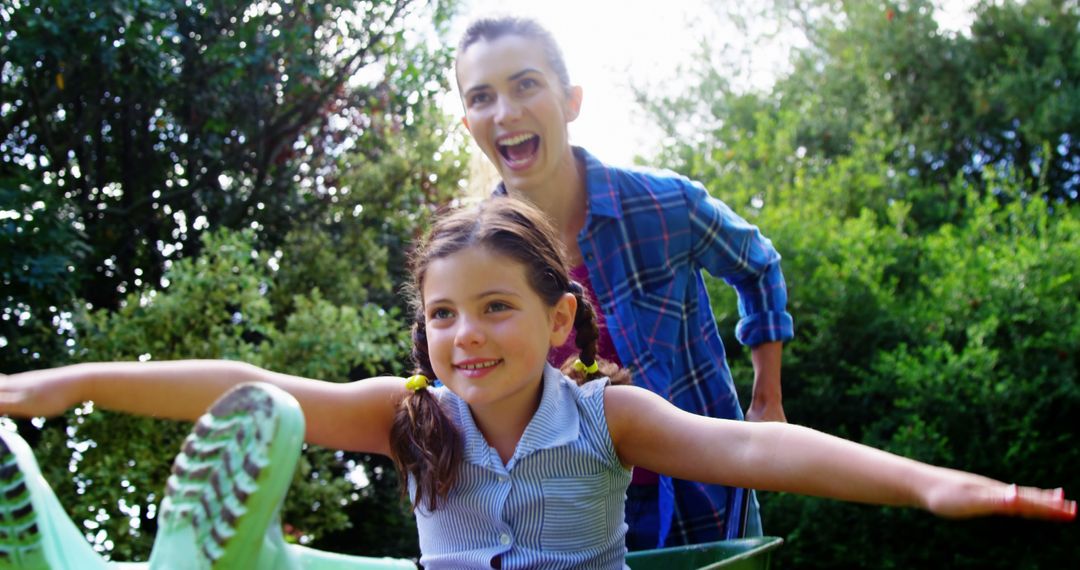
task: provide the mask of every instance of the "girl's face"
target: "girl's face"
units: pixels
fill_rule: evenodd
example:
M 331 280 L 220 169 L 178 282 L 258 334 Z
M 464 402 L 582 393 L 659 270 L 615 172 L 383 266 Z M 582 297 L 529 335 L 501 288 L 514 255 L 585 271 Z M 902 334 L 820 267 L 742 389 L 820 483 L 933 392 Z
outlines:
M 539 382 L 549 349 L 555 343 L 561 345 L 566 339 L 572 326 L 576 302 L 572 294 L 565 295 L 552 307 L 547 306 L 529 284 L 524 266 L 516 260 L 478 246 L 467 248 L 444 258 L 433 260 L 427 267 L 422 290 L 429 355 L 434 372 L 446 386 L 476 410 L 495 405 L 504 413 L 514 410 L 530 414 L 535 410 L 539 393 Z
M 457 77 L 465 112 L 464 122 L 479 146 L 494 165 L 508 187 L 520 191 L 542 188 L 544 183 L 555 179 L 553 174 L 568 160 L 572 161 L 568 138 L 567 123 L 575 119 L 580 109 L 581 89 L 575 86 L 567 93 L 545 56 L 542 44 L 535 40 L 515 35 L 506 35 L 492 41 L 478 41 L 459 54 L 457 65 Z

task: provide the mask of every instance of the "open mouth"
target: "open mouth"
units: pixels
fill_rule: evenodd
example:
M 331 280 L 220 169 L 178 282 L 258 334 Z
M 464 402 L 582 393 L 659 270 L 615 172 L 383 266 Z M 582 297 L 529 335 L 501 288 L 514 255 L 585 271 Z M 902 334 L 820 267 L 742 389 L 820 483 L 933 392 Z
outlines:
M 504 139 L 497 142 L 497 148 L 499 153 L 511 167 L 527 164 L 537 153 L 539 146 L 540 136 L 533 134 L 519 134 Z

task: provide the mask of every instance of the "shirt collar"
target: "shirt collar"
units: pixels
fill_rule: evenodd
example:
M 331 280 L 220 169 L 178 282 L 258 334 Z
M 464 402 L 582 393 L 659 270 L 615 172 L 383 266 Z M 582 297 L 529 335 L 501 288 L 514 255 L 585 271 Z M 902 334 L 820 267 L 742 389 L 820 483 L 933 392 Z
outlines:
M 617 185 L 613 179 L 615 172 L 606 166 L 583 148 L 574 146 L 572 150 L 576 159 L 581 160 L 585 164 L 588 207 L 590 215 L 602 216 L 620 219 L 622 218 L 621 203 L 618 199 Z M 499 181 L 491 194 L 497 196 L 507 196 L 508 192 L 503 182 Z
M 542 379 L 543 384 L 540 405 L 525 430 L 506 469 L 510 469 L 522 458 L 541 449 L 552 448 L 572 442 L 578 438 L 580 429 L 580 417 L 569 380 L 558 370 L 546 363 Z M 490 466 L 493 457 L 497 457 L 475 424 L 467 404 L 451 392 L 447 391 L 446 396 L 452 399 L 465 438 L 464 461 L 480 466 Z
M 604 216 L 618 219 L 622 217 L 621 207 L 615 182 L 613 178 L 616 172 L 606 166 L 581 147 L 572 147 L 576 158 L 584 162 L 586 171 L 586 187 L 588 198 L 590 215 Z

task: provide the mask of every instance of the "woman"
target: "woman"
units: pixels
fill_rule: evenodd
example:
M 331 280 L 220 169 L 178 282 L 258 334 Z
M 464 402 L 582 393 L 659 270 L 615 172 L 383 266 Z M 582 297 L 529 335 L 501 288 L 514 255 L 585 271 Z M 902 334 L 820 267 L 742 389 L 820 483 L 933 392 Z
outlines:
M 539 207 L 554 223 L 566 250 L 574 279 L 586 285 L 588 297 L 602 310 L 600 356 L 630 369 L 635 383 L 662 395 L 687 412 L 735 420 L 743 417 L 700 272 L 704 269 L 734 286 L 739 296 L 740 321 L 736 333 L 739 341 L 751 347 L 755 375 L 752 401 L 746 416 L 751 420 L 785 421 L 781 398 L 780 369 L 782 342 L 793 336 L 792 318 L 786 311 L 786 291 L 779 264 L 780 257 L 766 238 L 696 183 L 668 172 L 610 168 L 568 141 L 568 124 L 577 118 L 582 104 L 582 88 L 571 84 L 561 53 L 548 31 L 530 19 L 481 19 L 469 26 L 460 43 L 455 72 L 465 112 L 464 123 L 503 180 L 496 192 L 524 199 Z M 630 528 L 627 541 L 631 549 L 706 542 L 740 535 L 740 529 L 729 523 L 734 494 L 730 489 L 663 477 L 638 469 L 628 495 L 627 518 Z M 557 366 L 574 352 L 570 342 L 567 348 L 554 350 L 551 359 Z M 748 522 L 748 534 L 761 534 L 755 511 Z

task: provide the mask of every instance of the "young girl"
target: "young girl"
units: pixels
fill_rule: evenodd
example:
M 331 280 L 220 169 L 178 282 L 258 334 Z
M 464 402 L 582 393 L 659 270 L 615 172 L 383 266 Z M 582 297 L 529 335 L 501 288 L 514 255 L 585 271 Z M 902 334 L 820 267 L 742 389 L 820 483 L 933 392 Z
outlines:
M 496 192 L 529 200 L 550 217 L 567 252 L 573 278 L 582 284 L 600 309 L 600 356 L 634 371 L 633 382 L 660 395 L 687 412 L 716 418 L 744 418 L 702 278 L 703 270 L 730 283 L 738 293 L 740 320 L 735 330 L 738 341 L 751 347 L 755 379 L 747 419 L 784 422 L 780 377 L 782 342 L 793 337 L 793 321 L 786 309 L 787 296 L 778 253 L 762 234 L 696 183 L 669 172 L 606 166 L 583 148 L 570 146 L 568 124 L 579 116 L 583 98 L 582 88 L 572 84 L 559 48 L 549 32 L 532 20 L 514 18 L 480 19 L 469 26 L 460 43 L 455 70 L 467 128 L 503 180 Z M 740 510 L 731 489 L 684 480 L 664 478 L 640 467 L 634 473 L 627 504 L 628 546 L 633 549 L 706 542 L 741 536 Z M 755 509 L 746 522 L 748 536 L 762 534 Z M 550 360 L 558 366 L 574 348 L 559 346 Z
M 543 216 L 524 201 L 498 198 L 440 218 L 412 260 L 417 309 L 413 353 L 421 374 L 408 379 L 381 377 L 342 385 L 279 374 L 236 362 L 199 361 L 86 364 L 10 376 L 0 382 L 0 412 L 22 416 L 54 415 L 81 401 L 92 400 L 102 408 L 160 417 L 195 419 L 211 401 L 237 384 L 258 380 L 292 393 L 307 417 L 306 441 L 328 447 L 392 455 L 412 497 L 425 568 L 623 568 L 625 555 L 623 503 L 633 465 L 683 479 L 800 493 L 868 503 L 917 507 L 952 518 L 1000 514 L 1064 520 L 1075 518 L 1075 502 L 1065 500 L 1063 492 L 1013 486 L 976 475 L 923 464 L 807 429 L 782 423 L 747 423 L 687 414 L 646 389 L 613 383 L 594 358 L 597 334 L 592 308 L 568 275 L 557 238 Z M 569 369 L 576 382 L 546 363 L 550 347 L 561 345 L 573 329 L 582 355 Z M 197 439 L 211 437 L 209 428 L 196 428 L 195 442 L 184 446 L 188 458 L 202 457 Z M 259 472 L 257 460 L 229 471 L 230 477 Z M 248 403 L 240 407 L 264 415 L 265 406 Z M 224 483 L 218 474 L 211 485 L 219 496 Z M 178 473 L 191 468 L 187 460 L 178 462 Z M 178 496 L 170 481 L 169 497 Z

